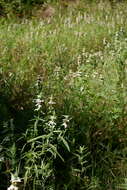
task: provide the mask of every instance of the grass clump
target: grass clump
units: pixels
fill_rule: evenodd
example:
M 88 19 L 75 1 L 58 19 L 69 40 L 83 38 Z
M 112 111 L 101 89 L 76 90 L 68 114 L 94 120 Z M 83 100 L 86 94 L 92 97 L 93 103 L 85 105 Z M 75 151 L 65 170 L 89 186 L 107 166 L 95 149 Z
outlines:
M 1 18 L 0 23 L 0 92 L 1 96 L 0 103 L 1 112 L 0 121 L 0 128 L 2 132 L 0 139 L 0 165 L 2 173 L 0 178 L 5 180 L 9 177 L 9 173 L 13 173 L 18 167 L 19 175 L 24 179 L 25 185 L 25 189 L 64 189 L 62 190 L 86 189 L 99 190 L 116 189 L 122 182 L 121 178 L 126 179 L 126 124 L 126 108 L 127 100 L 126 96 L 127 84 L 126 69 L 127 55 L 127 37 L 126 8 L 126 2 L 117 3 L 113 6 L 108 2 L 106 7 L 106 2 L 94 3 L 86 3 L 82 2 L 75 6 L 62 7 L 58 4 L 54 5 L 56 11 L 54 16 L 47 19 L 36 18 L 19 20 L 15 17 L 13 20 Z M 1 188 L 5 188 L 4 184 L 1 184 Z M 9 151 L 12 155 L 7 155 Z M 11 145 L 8 142 L 13 141 Z

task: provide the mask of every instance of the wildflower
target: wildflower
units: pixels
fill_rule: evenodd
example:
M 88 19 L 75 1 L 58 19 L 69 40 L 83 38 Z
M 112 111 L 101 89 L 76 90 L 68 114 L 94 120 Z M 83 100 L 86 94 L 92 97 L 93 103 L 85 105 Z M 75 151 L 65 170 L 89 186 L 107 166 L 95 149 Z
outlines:
M 52 127 L 56 126 L 56 125 L 55 121 L 51 120 L 48 122 L 48 126 Z
M 70 119 L 68 115 L 63 115 L 64 117 L 62 126 L 64 126 L 65 130 L 68 126 L 68 122 L 69 124 Z
M 80 92 L 83 92 L 84 91 L 84 87 L 82 86 L 81 85 Z
M 50 120 L 48 122 L 48 126 L 53 127 L 57 126 L 56 125 L 56 121 L 55 123 L 56 117 L 55 115 L 51 115 L 50 118 Z
M 12 185 L 11 183 L 10 188 L 9 186 L 7 190 L 17 190 L 21 189 L 20 186 L 21 188 L 22 179 L 18 177 L 15 177 L 12 173 L 11 180 Z
M 47 103 L 50 105 L 54 105 L 55 103 L 53 100 L 53 96 L 51 94 L 50 101 Z
M 35 111 L 39 111 L 41 109 L 42 105 L 42 103 L 45 101 L 41 99 L 41 95 L 39 95 L 38 95 L 36 100 L 35 98 L 35 107 L 36 107 Z
M 19 188 L 12 184 L 11 184 L 10 188 L 9 186 L 7 190 L 19 190 Z

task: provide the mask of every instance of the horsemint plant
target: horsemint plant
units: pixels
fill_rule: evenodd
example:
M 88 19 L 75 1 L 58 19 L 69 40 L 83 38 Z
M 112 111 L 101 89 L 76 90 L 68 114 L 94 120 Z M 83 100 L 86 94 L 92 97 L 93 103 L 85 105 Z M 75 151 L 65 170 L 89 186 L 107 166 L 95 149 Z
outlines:
M 33 189 L 33 190 L 38 189 L 54 189 L 55 181 L 54 168 L 53 163 L 57 156 L 58 157 L 64 162 L 64 160 L 58 151 L 58 146 L 62 143 L 65 148 L 69 151 L 70 151 L 69 145 L 68 144 L 64 137 L 64 136 L 66 132 L 69 119 L 67 116 L 63 116 L 62 122 L 58 121 L 58 118 L 54 107 L 55 103 L 55 102 L 52 95 L 50 96 L 48 101 L 44 99 L 42 92 L 42 90 L 39 86 L 39 84 L 37 84 L 37 95 L 35 99 L 34 100 L 35 105 L 34 114 L 34 118 L 31 122 L 30 126 L 25 133 L 26 143 L 22 150 L 22 157 L 24 164 L 25 170 L 24 181 L 26 186 Z

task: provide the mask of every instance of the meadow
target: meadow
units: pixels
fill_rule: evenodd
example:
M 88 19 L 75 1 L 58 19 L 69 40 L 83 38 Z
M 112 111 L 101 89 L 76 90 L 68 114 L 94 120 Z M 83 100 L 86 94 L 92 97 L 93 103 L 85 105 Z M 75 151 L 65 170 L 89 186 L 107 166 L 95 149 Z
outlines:
M 24 189 L 29 190 L 116 190 L 127 189 L 127 100 L 127 5 L 126 1 L 112 3 L 108 1 L 94 1 L 90 2 L 81 0 L 79 4 L 69 4 L 65 6 L 54 2 L 49 4 L 55 10 L 52 17 L 42 18 L 37 14 L 33 13 L 31 17 L 27 17 L 18 18 L 10 13 L 5 17 L 1 16 L 0 21 L 0 130 L 0 189 L 3 190 L 9 186 L 11 175 L 22 178 L 24 182 Z

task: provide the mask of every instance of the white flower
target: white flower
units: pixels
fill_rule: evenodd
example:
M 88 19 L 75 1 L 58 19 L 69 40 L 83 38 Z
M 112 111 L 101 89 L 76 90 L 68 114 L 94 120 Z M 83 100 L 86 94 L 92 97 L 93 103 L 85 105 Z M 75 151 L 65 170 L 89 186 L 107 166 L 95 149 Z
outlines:
M 42 105 L 42 103 L 45 101 L 41 99 L 41 95 L 39 95 L 38 94 L 37 99 L 34 100 L 36 109 L 35 110 L 35 111 L 39 111 L 41 109 Z
M 54 121 L 50 120 L 48 123 L 49 126 L 51 127 L 56 126 L 56 123 Z
M 83 92 L 84 88 L 83 85 L 80 89 L 80 92 Z
M 48 104 L 50 105 L 54 105 L 55 103 L 53 100 L 53 96 L 51 96 L 49 101 Z
M 66 122 L 65 122 L 63 122 L 62 126 L 64 126 L 65 130 L 68 126 Z
M 62 126 L 64 126 L 65 130 L 68 126 L 68 124 L 71 118 L 70 119 L 68 115 L 63 115 L 64 117 L 63 121 Z
M 12 184 L 10 187 L 9 186 L 7 190 L 18 190 L 20 189 Z

